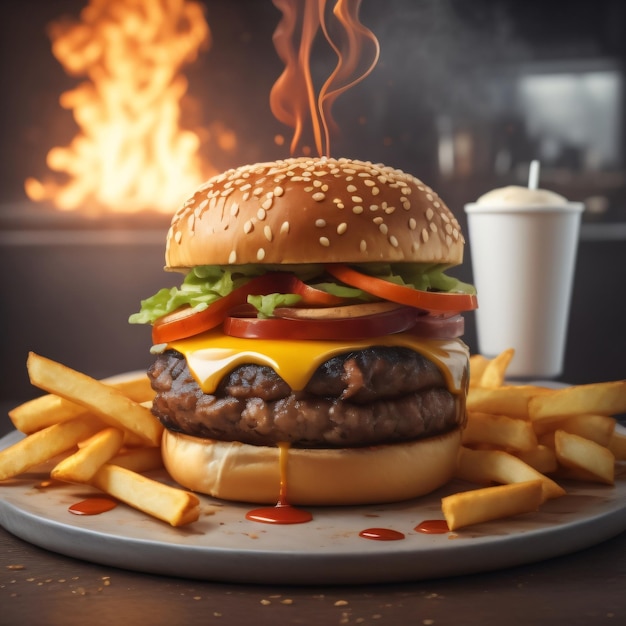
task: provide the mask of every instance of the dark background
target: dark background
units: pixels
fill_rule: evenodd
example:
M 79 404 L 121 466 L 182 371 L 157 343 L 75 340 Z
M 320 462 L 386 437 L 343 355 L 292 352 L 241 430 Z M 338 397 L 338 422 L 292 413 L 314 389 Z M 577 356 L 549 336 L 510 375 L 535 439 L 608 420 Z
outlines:
M 410 171 L 437 189 L 464 225 L 463 205 L 495 186 L 526 183 L 529 160 L 542 159 L 542 185 L 586 204 L 573 296 L 566 367 L 561 379 L 574 383 L 624 377 L 624 286 L 626 279 L 626 169 L 624 159 L 624 63 L 626 59 L 626 4 L 620 0 L 519 2 L 515 0 L 363 0 L 361 18 L 380 40 L 381 58 L 373 74 L 338 100 L 334 111 L 342 133 L 331 141 L 331 154 L 378 161 Z M 137 218 L 60 216 L 48 207 L 34 205 L 25 198 L 24 178 L 46 176 L 45 155 L 52 146 L 67 145 L 77 132 L 70 113 L 59 106 L 58 96 L 81 81 L 67 75 L 52 55 L 45 27 L 65 14 L 76 18 L 86 2 L 75 0 L 4 0 L 0 7 L 0 251 L 1 401 L 15 403 L 33 395 L 25 370 L 27 351 L 33 350 L 99 377 L 145 367 L 149 360 L 149 329 L 125 323 L 142 298 L 179 279 L 162 273 L 166 217 L 143 215 Z M 188 127 L 203 129 L 202 155 L 217 169 L 288 156 L 288 147 L 275 145 L 277 133 L 290 139 L 290 131 L 275 120 L 269 108 L 269 91 L 283 69 L 272 45 L 272 34 L 281 15 L 269 0 L 205 0 L 206 15 L 212 34 L 212 46 L 184 71 L 190 83 L 183 116 Z M 222 150 L 215 140 L 217 127 L 231 131 L 237 139 L 235 150 Z M 314 58 L 314 75 L 323 76 L 329 58 L 322 49 Z M 471 281 L 469 250 L 457 276 Z M 476 350 L 472 315 L 468 315 L 467 343 Z

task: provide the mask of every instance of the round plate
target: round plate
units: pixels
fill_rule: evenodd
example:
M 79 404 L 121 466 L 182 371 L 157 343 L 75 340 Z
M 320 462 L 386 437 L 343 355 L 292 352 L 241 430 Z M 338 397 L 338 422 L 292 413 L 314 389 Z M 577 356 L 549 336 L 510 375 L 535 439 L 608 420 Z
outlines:
M 33 544 L 71 557 L 137 571 L 215 581 L 275 584 L 349 584 L 406 581 L 475 573 L 538 561 L 591 546 L 626 531 L 626 467 L 620 465 L 614 487 L 580 483 L 563 483 L 568 495 L 543 504 L 539 512 L 474 526 L 453 533 L 426 535 L 413 530 L 422 520 L 441 519 L 440 497 L 472 487 L 456 481 L 429 496 L 412 501 L 388 505 L 348 507 L 312 508 L 313 522 L 279 526 L 248 521 L 244 515 L 252 507 L 201 497 L 202 513 L 198 521 L 186 527 L 174 528 L 121 504 L 105 514 L 79 517 L 67 512 L 70 505 L 95 492 L 86 486 L 66 485 L 43 488 L 39 484 L 49 476 L 45 467 L 0 484 L 0 525 L 13 534 Z M 359 532 L 371 527 L 395 529 L 406 536 L 400 541 L 375 541 L 359 537 Z M 14 431 L 0 440 L 0 450 L 18 440 L 22 435 Z M 167 483 L 168 477 L 162 472 L 153 475 Z

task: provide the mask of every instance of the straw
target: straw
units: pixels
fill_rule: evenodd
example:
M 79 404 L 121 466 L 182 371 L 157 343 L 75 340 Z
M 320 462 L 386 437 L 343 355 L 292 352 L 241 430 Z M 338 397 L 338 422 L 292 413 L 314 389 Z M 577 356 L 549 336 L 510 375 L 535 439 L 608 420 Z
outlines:
M 537 189 L 539 183 L 540 163 L 537 159 L 530 162 L 529 172 L 528 189 Z

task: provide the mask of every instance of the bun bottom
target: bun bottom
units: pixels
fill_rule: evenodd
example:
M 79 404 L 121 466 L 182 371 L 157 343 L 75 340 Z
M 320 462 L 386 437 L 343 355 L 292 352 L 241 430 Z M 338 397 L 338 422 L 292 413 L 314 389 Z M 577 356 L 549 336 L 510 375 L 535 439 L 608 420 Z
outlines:
M 443 435 L 414 441 L 365 448 L 323 449 L 303 449 L 291 448 L 287 450 L 286 479 L 287 500 L 294 505 L 358 505 L 402 501 L 427 494 L 448 482 L 455 472 L 461 441 L 460 429 Z M 280 450 L 276 448 L 199 438 L 166 430 L 163 435 L 162 450 L 164 464 L 171 477 L 185 488 L 225 500 L 264 504 L 276 504 L 280 495 Z

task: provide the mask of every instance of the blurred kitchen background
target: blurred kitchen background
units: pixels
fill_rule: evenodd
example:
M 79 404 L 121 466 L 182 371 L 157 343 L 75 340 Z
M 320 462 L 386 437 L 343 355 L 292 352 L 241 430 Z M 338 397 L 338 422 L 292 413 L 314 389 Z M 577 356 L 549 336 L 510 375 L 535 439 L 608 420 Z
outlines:
M 168 0 L 91 1 L 92 15 L 82 13 L 89 0 L 3 0 L 0 9 L 0 318 L 0 401 L 14 404 L 37 394 L 28 383 L 25 362 L 29 349 L 99 377 L 145 368 L 149 362 L 150 328 L 127 325 L 128 315 L 137 309 L 140 299 L 180 279 L 162 271 L 165 233 L 177 203 L 193 190 L 196 178 L 240 164 L 289 156 L 291 130 L 276 119 L 269 107 L 269 92 L 285 67 L 271 41 L 282 14 L 270 0 Z M 337 99 L 333 110 L 340 132 L 331 139 L 331 155 L 378 161 L 412 172 L 436 189 L 465 225 L 463 205 L 496 186 L 527 183 L 529 161 L 541 159 L 541 186 L 586 203 L 574 287 L 564 381 L 575 383 L 624 377 L 626 256 L 626 160 L 624 87 L 626 56 L 626 4 L 621 0 L 543 0 L 537 3 L 514 0 L 362 0 L 360 18 L 380 43 L 380 57 L 372 73 Z M 85 76 L 88 59 L 126 33 L 134 41 L 164 44 L 147 62 L 181 59 L 175 80 L 163 83 L 180 96 L 158 106 L 171 122 L 171 105 L 180 105 L 178 148 L 191 154 L 191 173 L 171 165 L 172 184 L 150 201 L 123 203 L 112 191 L 118 181 L 136 192 L 136 173 L 143 163 L 131 156 L 130 173 L 106 172 L 104 194 L 112 196 L 113 209 L 68 183 L 68 172 L 53 171 L 73 156 L 69 171 L 94 170 L 85 142 L 49 155 L 50 149 L 70 146 L 81 130 L 72 113 L 78 96 L 90 97 L 90 88 L 76 88 L 99 75 Z M 113 102 L 121 87 L 104 85 L 146 69 L 126 57 L 142 51 L 129 45 L 120 52 L 106 51 L 111 60 L 99 87 Z M 155 38 L 137 16 L 149 13 L 173 10 L 172 24 Z M 147 98 L 135 123 L 114 131 L 101 118 L 98 133 L 114 140 L 114 132 L 131 133 L 151 115 Z M 312 56 L 312 74 L 322 76 L 333 68 L 333 57 L 319 45 Z M 127 14 L 134 18 L 110 31 L 94 27 L 93 14 L 109 3 L 109 25 Z M 81 125 L 100 113 L 93 102 L 82 109 Z M 476 351 L 474 322 L 468 315 L 466 341 Z M 469 249 L 465 265 L 454 274 L 471 282 Z M 52 54 L 51 38 L 61 39 L 56 53 L 65 57 L 63 63 Z M 145 186 L 155 188 L 161 174 L 152 171 Z M 181 19 L 184 4 L 203 9 Z M 161 75 L 155 68 L 146 81 Z M 190 40 L 177 36 L 178 27 Z M 136 9 L 143 4 L 155 11 Z

